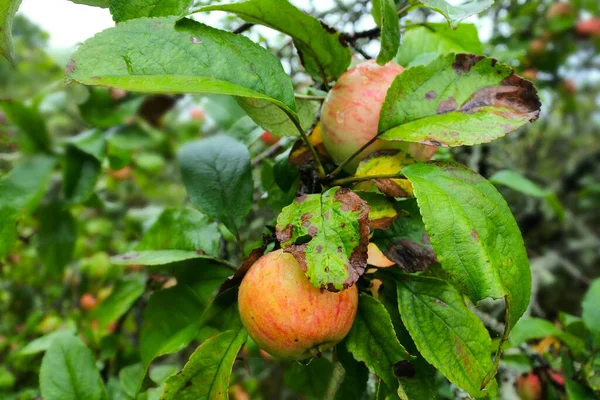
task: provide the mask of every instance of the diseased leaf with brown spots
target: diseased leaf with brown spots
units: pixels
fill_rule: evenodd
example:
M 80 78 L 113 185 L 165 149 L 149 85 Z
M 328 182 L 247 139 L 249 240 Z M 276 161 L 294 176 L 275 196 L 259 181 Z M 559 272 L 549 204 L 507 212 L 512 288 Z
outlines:
M 379 175 L 387 175 L 396 174 L 400 175 L 402 168 L 407 165 L 414 163 L 416 161 L 408 154 L 399 150 L 383 150 L 374 153 L 360 163 L 355 176 L 364 177 Z M 374 179 L 373 181 L 379 190 L 386 195 L 392 197 L 412 197 L 412 187 L 409 181 L 405 179 Z
M 338 291 L 353 285 L 364 272 L 366 266 L 369 229 L 369 205 L 349 189 L 334 187 L 321 194 L 313 194 L 300 196 L 290 205 L 283 209 L 277 220 L 277 237 L 284 251 L 293 254 L 314 286 L 332 291 Z
M 176 400 L 227 399 L 229 383 L 233 364 L 238 353 L 247 338 L 247 332 L 242 328 L 234 330 L 228 330 L 203 342 L 190 357 L 183 370 L 167 379 L 165 388 L 161 400 Z
M 396 219 L 390 228 L 386 230 L 375 231 L 372 240 L 382 251 L 385 256 L 396 263 L 407 272 L 411 273 L 425 270 L 431 265 L 437 262 L 437 259 L 429 241 L 429 237 L 425 230 L 416 201 L 411 199 L 399 203 L 403 209 L 400 216 Z
M 380 116 L 379 125 L 380 138 L 384 140 L 416 142 L 441 146 L 459 146 L 486 143 L 501 137 L 538 118 L 541 105 L 535 88 L 532 83 L 514 74 L 512 68 L 491 58 L 469 54 L 446 54 L 426 65 L 413 67 L 398 76 L 388 91 Z
M 403 322 L 423 357 L 453 383 L 475 397 L 479 397 L 482 383 L 487 374 L 493 367 L 490 353 L 491 339 L 486 329 L 478 317 L 467 308 L 461 294 L 449 283 L 437 279 L 411 275 L 398 275 L 396 279 L 399 311 Z
M 393 200 L 392 200 L 385 196 L 377 193 L 369 192 L 356 192 L 359 196 L 369 204 L 370 208 L 369 217 L 371 230 L 378 229 L 388 229 L 394 222 L 398 215 L 398 211 L 394 207 Z

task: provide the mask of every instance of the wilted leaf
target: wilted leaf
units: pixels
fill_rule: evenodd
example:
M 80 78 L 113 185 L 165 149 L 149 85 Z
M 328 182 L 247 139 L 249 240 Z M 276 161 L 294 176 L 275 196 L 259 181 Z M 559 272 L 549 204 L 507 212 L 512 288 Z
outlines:
M 199 11 L 221 10 L 235 13 L 241 18 L 249 22 L 261 24 L 284 33 L 292 37 L 306 71 L 314 78 L 327 82 L 334 80 L 346 70 L 351 60 L 351 51 L 340 38 L 340 34 L 313 17 L 299 10 L 287 1 L 275 0 L 249 0 L 232 4 L 221 4 L 204 7 Z
M 290 205 L 283 209 L 277 220 L 277 237 L 284 250 L 293 254 L 306 273 L 313 285 L 333 291 L 341 290 L 354 284 L 363 273 L 366 266 L 369 229 L 368 215 L 370 208 L 364 201 L 349 189 L 334 187 L 322 194 L 301 195 Z
M 178 157 L 184 184 L 192 202 L 197 206 L 207 215 L 221 221 L 228 229 L 237 234 L 243 220 L 250 210 L 253 202 L 252 198 L 253 186 L 249 153 L 247 148 L 241 143 L 230 137 L 220 135 L 187 144 L 179 150 Z
M 390 317 L 385 308 L 381 303 L 372 297 L 361 293 L 356 318 L 346 340 L 347 347 L 356 360 L 364 362 L 372 373 L 378 376 L 393 388 L 396 380 L 393 368 L 396 363 L 402 360 L 409 360 L 414 359 L 400 343 L 397 338 Z
M 200 400 L 223 400 L 228 398 L 228 390 L 232 367 L 238 352 L 246 340 L 247 334 L 244 328 L 229 330 L 207 340 L 201 344 L 191 356 L 183 369 L 177 374 L 167 379 L 162 399 L 167 400 L 185 400 L 189 399 Z
M 381 0 L 378 1 L 380 9 L 378 14 L 380 19 L 376 24 L 381 27 L 381 48 L 378 56 L 377 57 L 377 62 L 379 65 L 383 65 L 393 59 L 396 55 L 400 46 L 400 29 L 395 0 Z
M 183 16 L 187 10 L 194 2 L 194 0 L 108 0 L 108 5 L 114 21 L 118 23 L 124 21 L 144 17 L 179 16 Z
M 396 174 L 400 175 L 402 168 L 415 162 L 415 160 L 408 154 L 400 150 L 382 150 L 373 153 L 360 163 L 355 175 L 359 177 L 365 177 L 377 175 L 391 175 Z M 392 197 L 412 197 L 412 187 L 407 179 L 380 179 L 373 180 L 380 191 L 386 195 Z
M 21 3 L 21 0 L 0 0 L 0 55 L 9 61 L 13 63 L 14 55 L 14 48 L 12 36 L 12 23 L 15 15 Z
M 369 217 L 371 230 L 378 229 L 384 230 L 389 228 L 393 223 L 399 214 L 394 207 L 393 201 L 381 194 L 369 192 L 356 192 L 361 198 L 367 202 L 370 207 Z
M 428 23 L 423 26 L 419 25 L 411 27 L 407 27 L 403 38 L 402 45 L 396 57 L 396 62 L 406 67 L 424 64 L 428 64 L 440 55 L 451 53 L 470 53 L 483 56 L 484 52 L 483 45 L 479 39 L 477 29 L 474 24 L 459 24 L 456 29 L 451 29 L 447 23 Z
M 450 26 L 454 29 L 457 27 L 459 22 L 473 15 L 475 15 L 489 8 L 494 2 L 493 0 L 470 0 L 458 5 L 453 5 L 447 0 L 418 0 L 427 7 L 432 9 L 440 13 L 447 19 Z
M 424 270 L 437 261 L 435 254 L 431 246 L 429 237 L 426 232 L 416 201 L 413 199 L 401 202 L 400 205 L 403 209 L 401 214 L 387 230 L 375 231 L 372 240 L 382 250 L 386 257 L 398 264 L 407 272 L 415 272 Z
M 541 105 L 535 88 L 532 83 L 514 74 L 513 69 L 490 58 L 468 54 L 449 54 L 440 57 L 427 65 L 410 68 L 397 77 L 388 91 L 379 119 L 379 130 L 381 139 L 393 141 L 404 141 L 449 147 L 486 143 L 498 138 L 538 118 Z
M 498 298 L 505 297 L 507 308 L 507 333 L 513 327 L 528 307 L 531 290 L 531 275 L 525 247 L 518 227 L 506 202 L 492 184 L 476 173 L 459 164 L 448 163 L 414 164 L 405 168 L 402 173 L 411 181 L 424 223 L 433 247 L 441 265 L 456 286 L 475 303 L 487 297 Z
M 480 394 L 482 382 L 493 366 L 490 353 L 491 340 L 487 331 L 478 317 L 467 308 L 461 295 L 449 284 L 441 280 L 410 275 L 397 278 L 398 303 L 402 321 L 410 333 L 421 355 L 453 383 L 468 392 L 471 396 L 476 397 Z
M 42 361 L 40 372 L 40 389 L 44 400 L 78 400 L 82 399 L 97 400 L 104 400 L 108 399 L 100 374 L 96 366 L 93 354 L 77 336 L 66 332 L 54 338 Z

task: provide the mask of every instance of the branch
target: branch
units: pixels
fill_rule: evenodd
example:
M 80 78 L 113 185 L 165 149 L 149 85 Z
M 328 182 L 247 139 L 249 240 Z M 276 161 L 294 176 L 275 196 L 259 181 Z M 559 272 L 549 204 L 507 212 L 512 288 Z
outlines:
M 256 24 L 253 23 L 245 23 L 243 24 L 233 31 L 231 31 L 235 34 L 240 34 L 248 30 Z

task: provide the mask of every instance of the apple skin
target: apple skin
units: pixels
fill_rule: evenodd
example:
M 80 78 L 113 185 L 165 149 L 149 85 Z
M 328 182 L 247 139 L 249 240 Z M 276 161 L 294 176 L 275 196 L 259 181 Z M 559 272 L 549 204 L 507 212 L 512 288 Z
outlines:
M 600 38 L 600 17 L 592 17 L 587 19 L 579 21 L 576 26 L 575 31 L 580 36 L 587 37 Z
M 553 4 L 550 6 L 546 14 L 546 18 L 550 20 L 559 17 L 576 16 L 577 11 L 572 5 L 565 1 L 561 1 Z
M 361 63 L 342 74 L 325 99 L 321 112 L 321 121 L 324 145 L 336 164 L 340 164 L 370 140 L 377 135 L 380 112 L 388 90 L 395 78 L 405 70 L 402 66 L 393 62 L 380 66 L 373 59 Z M 373 152 L 384 149 L 398 149 L 408 152 L 419 161 L 427 161 L 434 155 L 437 150 L 436 146 L 430 146 L 417 143 L 384 141 L 378 140 L 368 147 L 344 169 L 352 174 L 356 169 L 360 161 Z
M 354 286 L 336 293 L 314 287 L 307 278 L 294 256 L 281 250 L 277 250 L 261 257 L 254 263 L 245 276 L 239 288 L 238 305 L 242 322 L 252 339 L 264 350 L 275 357 L 300 360 L 316 355 L 336 345 L 347 335 L 355 318 L 358 302 L 358 289 Z
M 525 400 L 540 400 L 542 393 L 542 385 L 539 377 L 532 373 L 519 376 L 516 383 L 517 389 L 520 399 Z

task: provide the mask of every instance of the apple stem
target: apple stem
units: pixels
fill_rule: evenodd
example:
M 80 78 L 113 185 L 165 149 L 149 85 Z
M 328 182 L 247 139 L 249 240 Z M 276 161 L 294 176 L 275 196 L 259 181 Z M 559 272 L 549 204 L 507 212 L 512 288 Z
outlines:
M 368 147 L 376 141 L 379 135 L 376 135 L 371 139 L 367 142 L 359 149 L 345 160 L 333 171 L 328 175 L 327 176 L 328 179 L 332 179 L 339 174 L 348 163 L 349 163 Z
M 294 94 L 294 95 L 296 99 L 308 100 L 323 101 L 325 100 L 326 96 L 313 95 L 309 95 L 297 93 Z
M 299 132 L 303 140 L 309 149 L 313 157 L 314 163 L 320 178 L 324 179 L 326 175 L 323 165 L 321 163 L 320 159 L 316 150 L 312 145 L 306 133 L 302 127 L 297 119 L 293 115 L 289 115 L 294 124 Z
M 383 174 L 377 175 L 359 176 L 355 176 L 344 178 L 338 179 L 331 182 L 331 185 L 335 186 L 339 186 L 363 181 L 367 180 L 378 179 L 403 179 L 404 175 L 400 173 L 394 174 Z

